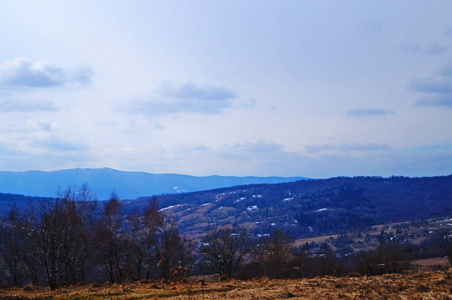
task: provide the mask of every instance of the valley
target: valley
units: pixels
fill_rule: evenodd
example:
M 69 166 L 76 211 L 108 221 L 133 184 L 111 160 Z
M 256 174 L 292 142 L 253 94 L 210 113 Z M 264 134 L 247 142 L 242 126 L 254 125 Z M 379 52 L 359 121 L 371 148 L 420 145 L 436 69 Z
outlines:
M 450 236 L 452 227 L 452 176 L 415 178 L 401 177 L 342 177 L 271 184 L 242 185 L 187 193 L 166 194 L 122 200 L 114 192 L 108 201 L 97 201 L 85 184 L 78 190 L 69 188 L 57 198 L 32 197 L 10 194 L 0 194 L 2 221 L 0 228 L 0 279 L 4 286 L 26 286 L 32 283 L 36 286 L 50 286 L 52 290 L 66 289 L 80 281 L 86 287 L 97 282 L 111 282 L 104 290 L 123 288 L 127 290 L 140 289 L 136 284 L 144 280 L 151 280 L 157 284 L 162 279 L 166 280 L 157 288 L 168 293 L 165 297 L 177 296 L 180 280 L 188 290 L 185 281 L 192 282 L 197 278 L 209 278 L 221 275 L 232 280 L 249 280 L 242 283 L 247 286 L 252 278 L 303 279 L 330 276 L 340 277 L 333 280 L 347 280 L 348 276 L 385 276 L 394 272 L 406 276 L 415 272 L 447 272 L 452 257 Z M 213 284 L 213 290 L 226 288 Z M 173 286 L 165 286 L 165 281 L 172 282 Z M 43 291 L 34 286 L 32 291 Z

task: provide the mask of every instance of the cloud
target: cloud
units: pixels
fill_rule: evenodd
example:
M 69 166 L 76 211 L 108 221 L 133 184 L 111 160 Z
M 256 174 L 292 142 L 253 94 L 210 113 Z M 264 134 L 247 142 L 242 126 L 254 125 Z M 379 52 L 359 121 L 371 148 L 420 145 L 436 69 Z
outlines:
M 20 151 L 13 149 L 10 144 L 2 143 L 0 143 L 0 156 L 4 158 L 7 158 L 20 154 Z M 1 159 L 0 161 L 1 163 Z
M 450 60 L 441 68 L 436 72 L 434 73 L 436 74 L 445 77 L 452 77 L 452 60 Z
M 415 106 L 444 106 L 452 108 L 452 94 L 446 94 L 442 95 L 426 96 L 422 97 L 415 102 Z
M 241 153 L 252 153 L 252 155 L 264 155 L 273 153 L 283 151 L 284 146 L 282 145 L 271 142 L 268 142 L 264 140 L 258 140 L 257 142 L 237 143 L 229 147 L 229 150 L 224 152 L 222 156 L 228 157 L 232 157 L 236 156 Z M 228 149 L 226 146 L 225 149 Z
M 121 152 L 121 157 L 117 157 L 114 161 L 130 161 L 130 157 L 136 157 L 135 168 L 143 170 L 153 169 L 164 173 L 169 171 L 184 174 L 202 175 L 269 176 L 302 176 L 314 178 L 321 178 L 337 176 L 355 176 L 364 175 L 387 176 L 395 175 L 416 176 L 444 175 L 452 173 L 452 152 L 450 147 L 421 152 L 391 151 L 388 145 L 370 143 L 364 144 L 322 145 L 316 146 L 323 149 L 334 149 L 334 150 L 314 152 L 296 152 L 288 151 L 281 145 L 270 141 L 260 140 L 261 141 L 232 144 L 225 144 L 214 147 L 183 147 L 181 151 L 169 153 L 161 151 L 145 157 L 154 157 L 153 159 L 145 162 L 136 155 L 132 155 L 128 152 Z
M 47 88 L 50 87 L 62 86 L 71 83 L 82 85 L 90 84 L 94 72 L 88 67 L 80 68 L 72 71 L 61 67 L 52 63 L 43 61 L 33 62 L 24 58 L 18 58 L 4 63 L 0 65 L 0 86 L 9 87 Z
M 408 86 L 409 90 L 413 92 L 417 92 L 429 94 L 447 94 L 452 93 L 452 81 L 445 78 L 434 78 L 412 79 Z
M 59 152 L 81 152 L 88 150 L 89 148 L 85 143 L 81 142 L 76 143 L 78 142 L 64 140 L 57 137 L 50 137 L 48 138 L 43 140 L 37 141 L 35 141 L 35 146 L 52 151 Z
M 452 36 L 452 28 L 450 28 L 445 31 L 445 35 L 450 36 Z
M 368 20 L 362 23 L 360 28 L 363 33 L 370 34 L 376 33 L 381 31 L 382 30 L 381 23 L 375 20 Z
M 283 145 L 263 140 L 259 140 L 254 142 L 237 143 L 230 145 L 224 144 L 217 147 L 197 147 L 197 151 L 186 152 L 180 153 L 179 157 L 171 157 L 180 163 L 182 168 L 187 168 L 187 171 L 195 169 L 202 173 L 211 175 L 221 173 L 220 175 L 237 175 L 241 176 L 254 175 L 259 175 L 278 176 L 279 174 L 296 173 L 295 168 L 299 171 L 303 161 L 300 154 L 286 151 Z
M 84 150 L 62 151 L 55 150 L 54 147 L 51 152 L 48 148 L 41 148 L 41 144 L 30 143 L 29 146 L 33 147 L 32 151 L 28 150 L 20 145 L 11 146 L 9 145 L 4 146 L 0 143 L 0 166 L 2 170 L 16 170 L 24 171 L 33 169 L 38 170 L 51 170 L 81 167 L 88 167 L 90 163 L 95 164 L 99 159 L 99 157 L 94 157 L 92 153 Z
M 234 98 L 236 97 L 236 94 L 230 90 L 225 88 L 212 86 L 205 86 L 201 87 L 193 83 L 187 83 L 180 85 L 166 85 L 162 87 L 162 94 L 168 97 L 174 98 L 191 99 L 197 99 L 205 101 L 214 100 L 224 100 Z
M 133 99 L 131 102 L 122 104 L 120 108 L 135 113 L 141 113 L 149 115 L 162 115 L 182 113 L 215 114 L 219 114 L 223 113 L 225 109 L 232 107 L 234 98 L 238 95 L 229 89 L 222 87 L 207 85 L 202 86 L 192 83 L 185 83 L 183 84 L 166 84 L 159 86 L 152 92 L 150 96 Z
M 46 120 L 37 120 L 29 119 L 26 123 L 26 127 L 30 130 L 39 130 L 46 131 L 48 132 L 53 131 L 59 128 L 59 124 Z
M 369 109 L 364 109 L 348 110 L 345 115 L 348 116 L 352 117 L 371 116 L 382 116 L 391 114 L 395 114 L 395 112 L 381 108 L 367 108 Z
M 0 112 L 25 112 L 48 111 L 57 111 L 58 109 L 56 105 L 52 102 L 48 101 L 25 101 L 10 99 L 0 100 Z
M 247 99 L 249 100 L 244 100 L 236 104 L 235 107 L 246 110 L 250 110 L 255 108 L 257 102 L 256 99 L 252 98 Z
M 424 46 L 419 45 L 415 44 L 403 44 L 398 47 L 404 52 L 411 54 L 415 54 L 434 55 L 438 55 L 446 52 L 448 48 L 444 46 L 437 43 L 431 43 L 430 45 Z
M 412 92 L 422 94 L 418 100 L 413 104 L 420 107 L 425 106 L 444 106 L 452 108 L 452 61 L 448 61 L 444 66 L 435 72 L 429 77 L 420 79 L 418 78 L 412 79 L 408 85 L 408 90 Z
M 304 147 L 308 153 L 314 153 L 327 152 L 331 151 L 335 152 L 339 151 L 339 152 L 362 151 L 371 151 L 390 150 L 390 146 L 385 144 L 364 143 L 366 144 L 352 144 L 332 145 L 328 144 L 320 145 L 308 145 Z
M 433 153 L 448 152 L 452 152 L 452 143 L 444 143 L 440 144 L 424 145 L 412 148 L 405 149 L 404 152 L 409 153 Z

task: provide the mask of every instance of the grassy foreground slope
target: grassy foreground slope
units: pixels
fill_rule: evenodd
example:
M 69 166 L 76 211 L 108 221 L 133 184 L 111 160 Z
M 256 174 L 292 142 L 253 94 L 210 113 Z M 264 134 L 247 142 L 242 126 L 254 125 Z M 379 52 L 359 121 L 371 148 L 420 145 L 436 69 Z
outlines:
M 222 282 L 212 282 L 194 281 L 186 283 L 180 283 L 164 284 L 151 281 L 143 281 L 139 283 L 115 284 L 92 284 L 88 286 L 75 286 L 55 291 L 50 291 L 44 288 L 36 289 L 30 287 L 5 289 L 0 290 L 0 298 L 5 299 L 140 299 L 156 299 L 160 298 L 171 299 L 281 299 L 289 298 L 302 299 L 452 299 L 452 268 L 448 271 L 414 273 L 405 275 L 395 274 L 367 277 L 347 277 L 339 278 L 326 276 L 321 278 L 305 279 L 293 279 L 269 280 L 265 278 L 248 281 L 239 281 L 235 280 Z

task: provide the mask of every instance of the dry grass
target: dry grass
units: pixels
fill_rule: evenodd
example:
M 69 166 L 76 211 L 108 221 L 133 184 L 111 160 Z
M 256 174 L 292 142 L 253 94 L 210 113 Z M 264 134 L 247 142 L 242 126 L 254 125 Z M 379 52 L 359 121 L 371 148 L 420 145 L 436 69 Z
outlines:
M 436 270 L 434 269 L 439 270 L 438 268 L 442 269 L 446 269 L 449 265 L 447 257 L 439 257 L 435 258 L 421 259 L 412 261 L 412 264 L 415 269 L 422 271 L 427 271 Z
M 165 284 L 150 282 L 131 283 L 119 285 L 101 284 L 93 284 L 81 287 L 77 286 L 64 288 L 54 291 L 44 288 L 37 289 L 29 287 L 25 288 L 13 288 L 0 290 L 0 299 L 157 299 L 161 298 L 170 299 L 281 299 L 289 298 L 300 299 L 452 299 L 452 268 L 448 271 L 414 273 L 407 275 L 394 274 L 368 277 L 356 277 L 352 276 L 344 278 L 326 277 L 310 279 L 269 280 L 265 278 L 261 278 L 249 281 L 241 281 L 233 280 L 222 282 L 206 282 L 199 280 L 186 283 Z

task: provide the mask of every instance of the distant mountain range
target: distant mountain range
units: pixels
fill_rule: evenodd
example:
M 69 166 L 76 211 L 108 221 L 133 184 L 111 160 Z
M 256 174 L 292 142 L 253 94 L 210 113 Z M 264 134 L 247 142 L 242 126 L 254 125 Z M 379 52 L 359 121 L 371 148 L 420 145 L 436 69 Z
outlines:
M 297 180 L 308 179 L 303 177 L 246 177 L 224 176 L 209 176 L 203 177 L 175 174 L 154 174 L 142 172 L 127 172 L 106 168 L 100 169 L 71 169 L 46 172 L 42 171 L 12 172 L 0 171 L 0 193 L 16 194 L 40 197 L 54 197 L 59 193 L 70 187 L 80 188 L 86 182 L 90 191 L 96 195 L 98 200 L 107 200 L 113 191 L 122 199 L 135 199 L 139 197 L 166 194 L 199 191 L 232 186 L 252 184 L 292 182 Z

